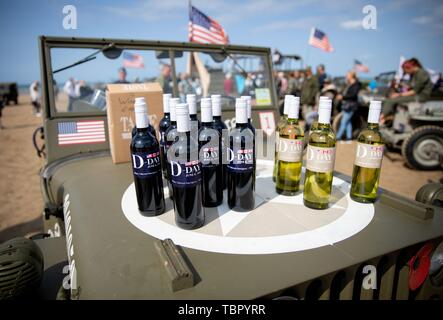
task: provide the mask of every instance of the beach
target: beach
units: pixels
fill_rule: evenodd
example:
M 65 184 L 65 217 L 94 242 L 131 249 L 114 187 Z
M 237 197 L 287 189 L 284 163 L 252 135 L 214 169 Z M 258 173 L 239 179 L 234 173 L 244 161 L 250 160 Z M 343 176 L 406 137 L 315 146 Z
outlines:
M 28 236 L 42 231 L 43 223 L 42 217 L 43 205 L 40 192 L 39 177 L 39 170 L 44 164 L 44 159 L 38 158 L 32 143 L 32 134 L 35 129 L 42 124 L 42 118 L 33 115 L 30 100 L 27 95 L 21 95 L 19 99 L 21 103 L 17 106 L 6 106 L 3 111 L 3 124 L 6 128 L 0 131 L 0 216 L 0 243 L 13 237 L 20 236 Z M 443 178 L 443 171 L 419 171 L 407 168 L 400 154 L 395 152 L 389 152 L 390 159 L 384 158 L 382 167 L 380 183 L 382 187 L 413 199 L 418 189 L 424 184 L 431 181 L 436 182 Z M 337 155 L 335 165 L 336 170 L 348 175 L 352 175 L 352 164 L 354 160 L 354 143 L 347 144 L 339 143 L 337 147 Z

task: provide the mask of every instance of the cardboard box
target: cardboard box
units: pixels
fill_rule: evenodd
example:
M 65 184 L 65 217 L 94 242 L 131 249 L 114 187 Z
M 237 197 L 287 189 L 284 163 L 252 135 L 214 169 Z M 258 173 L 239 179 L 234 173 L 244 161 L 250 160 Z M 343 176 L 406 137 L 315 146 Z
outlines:
M 135 125 L 134 102 L 136 97 L 144 97 L 147 103 L 151 126 L 152 124 L 158 133 L 158 126 L 163 114 L 162 87 L 156 82 L 154 83 L 142 83 L 138 84 L 134 83 L 126 84 L 108 84 L 106 93 L 107 107 L 107 113 L 110 147 L 113 163 L 122 163 L 130 161 L 130 150 L 131 134 L 132 130 Z

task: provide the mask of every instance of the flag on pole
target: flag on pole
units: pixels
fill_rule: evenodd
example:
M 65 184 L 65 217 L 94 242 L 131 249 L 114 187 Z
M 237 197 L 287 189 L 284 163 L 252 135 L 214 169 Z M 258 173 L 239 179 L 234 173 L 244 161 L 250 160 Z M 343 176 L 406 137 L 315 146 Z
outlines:
M 123 55 L 123 66 L 126 68 L 144 68 L 143 58 L 141 55 L 137 54 L 133 54 L 128 52 L 124 52 Z
M 330 52 L 334 51 L 334 50 L 330 43 L 328 38 L 325 33 L 316 28 L 312 28 L 308 43 L 310 45 L 325 51 Z
M 358 60 L 354 59 L 354 67 L 355 71 L 360 72 L 368 73 L 369 72 L 369 68 L 361 62 Z
M 203 13 L 193 6 L 191 4 L 189 7 L 189 41 L 198 43 L 221 44 L 229 44 L 229 37 L 219 23 L 213 19 Z

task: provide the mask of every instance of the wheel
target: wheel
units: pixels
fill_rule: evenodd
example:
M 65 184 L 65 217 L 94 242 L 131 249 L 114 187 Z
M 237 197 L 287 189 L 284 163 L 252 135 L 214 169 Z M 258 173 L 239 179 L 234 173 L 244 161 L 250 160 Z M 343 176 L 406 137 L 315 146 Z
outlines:
M 352 121 L 352 126 L 353 130 L 352 139 L 356 139 L 361 130 L 365 125 L 366 122 L 363 117 L 357 114 L 353 116 Z M 335 116 L 333 120 L 332 125 L 334 132 L 337 133 L 340 126 L 340 123 L 343 116 L 343 112 L 341 112 Z
M 416 196 L 416 198 L 415 196 L 416 201 L 436 206 L 443 207 L 443 184 L 441 183 L 429 183 L 424 185 L 417 191 Z
M 441 168 L 443 156 L 443 128 L 435 125 L 427 125 L 416 128 L 404 141 L 401 150 L 406 163 L 410 167 L 422 170 L 436 170 Z

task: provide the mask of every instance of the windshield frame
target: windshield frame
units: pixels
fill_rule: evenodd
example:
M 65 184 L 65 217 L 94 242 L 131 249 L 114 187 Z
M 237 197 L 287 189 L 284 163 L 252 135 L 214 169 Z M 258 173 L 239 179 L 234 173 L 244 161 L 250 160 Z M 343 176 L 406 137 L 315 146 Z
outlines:
M 168 51 L 171 65 L 171 73 L 173 81 L 173 92 L 174 96 L 178 96 L 178 85 L 176 75 L 175 56 L 173 51 L 195 51 L 205 53 L 219 53 L 224 50 L 230 55 L 240 54 L 245 55 L 258 55 L 263 56 L 265 65 L 265 70 L 268 70 L 270 87 L 271 105 L 265 106 L 254 106 L 254 110 L 269 109 L 277 109 L 277 98 L 273 74 L 273 67 L 271 59 L 271 48 L 235 45 L 225 45 L 203 44 L 184 42 L 152 41 L 126 39 L 73 38 L 39 36 L 41 70 L 42 92 L 42 100 L 45 106 L 45 118 L 52 118 L 90 117 L 99 116 L 105 116 L 107 111 L 87 112 L 61 112 L 57 111 L 54 99 L 53 75 L 51 53 L 51 48 L 83 48 L 100 50 L 106 45 L 112 43 L 115 47 L 125 50 L 139 50 Z

